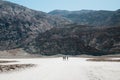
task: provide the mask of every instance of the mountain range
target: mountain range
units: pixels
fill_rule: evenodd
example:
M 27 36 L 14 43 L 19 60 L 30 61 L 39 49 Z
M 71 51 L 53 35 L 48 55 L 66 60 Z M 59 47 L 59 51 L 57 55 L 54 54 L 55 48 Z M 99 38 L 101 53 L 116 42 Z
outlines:
M 72 11 L 62 10 L 55 10 L 48 13 L 47 13 L 40 11 L 36 11 L 17 4 L 6 1 L 0 1 L 0 49 L 1 51 L 21 48 L 25 50 L 27 52 L 31 54 L 52 55 L 58 54 L 77 55 L 85 54 L 92 55 L 100 55 L 115 54 L 119 54 L 120 52 L 120 10 L 112 11 L 108 11 L 102 10 L 98 11 L 90 10 Z
M 119 26 L 120 24 L 120 10 L 112 11 L 98 10 L 100 11 L 90 10 L 86 10 L 74 11 L 60 10 L 55 10 L 48 13 L 48 14 L 61 16 L 66 18 L 69 19 L 75 23 L 77 23 L 81 25 L 87 25 L 101 27 L 108 27 L 106 26 L 110 27 L 115 26 Z

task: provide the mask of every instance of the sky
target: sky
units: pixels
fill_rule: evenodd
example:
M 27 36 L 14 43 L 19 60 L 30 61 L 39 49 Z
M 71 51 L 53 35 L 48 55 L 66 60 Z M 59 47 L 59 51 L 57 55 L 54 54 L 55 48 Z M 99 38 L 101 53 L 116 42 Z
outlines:
M 58 9 L 63 10 L 68 10 L 73 11 L 85 9 L 86 10 L 110 10 L 114 11 L 115 10 L 120 9 L 120 0 L 6 0 L 8 1 L 16 3 L 27 7 L 32 9 L 42 11 L 47 12 Z

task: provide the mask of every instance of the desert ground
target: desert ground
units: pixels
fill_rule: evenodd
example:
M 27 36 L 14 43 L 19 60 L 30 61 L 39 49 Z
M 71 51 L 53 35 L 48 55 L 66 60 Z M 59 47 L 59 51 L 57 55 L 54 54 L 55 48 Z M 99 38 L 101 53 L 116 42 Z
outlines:
M 106 62 L 102 61 L 87 61 L 87 58 L 82 58 L 70 57 L 69 60 L 63 61 L 62 57 L 57 57 L 59 58 L 40 58 L 22 59 L 0 59 L 2 61 L 6 60 L 9 61 L 14 61 L 16 62 L 4 63 L 0 63 L 0 65 L 6 65 L 23 64 L 35 64 L 35 66 L 33 67 L 22 69 L 14 71 L 6 72 L 0 72 L 0 80 L 120 80 L 120 62 L 116 61 L 117 62 L 105 61 Z M 112 60 L 116 59 L 120 59 L 120 58 L 112 58 Z

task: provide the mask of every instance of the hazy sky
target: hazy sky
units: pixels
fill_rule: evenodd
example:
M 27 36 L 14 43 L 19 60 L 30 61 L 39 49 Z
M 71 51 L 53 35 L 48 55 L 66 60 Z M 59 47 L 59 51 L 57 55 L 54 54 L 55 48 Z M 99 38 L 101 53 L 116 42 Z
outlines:
M 87 9 L 98 10 L 115 10 L 120 9 L 120 0 L 7 0 L 24 6 L 25 6 L 29 8 L 42 11 L 47 12 L 57 9 L 66 10 L 72 10 L 70 11 L 75 10 Z

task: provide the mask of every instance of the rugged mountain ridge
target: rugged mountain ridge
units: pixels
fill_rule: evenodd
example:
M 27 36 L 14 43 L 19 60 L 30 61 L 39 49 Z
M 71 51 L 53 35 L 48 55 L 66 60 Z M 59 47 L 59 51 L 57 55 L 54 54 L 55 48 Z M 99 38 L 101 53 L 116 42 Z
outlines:
M 50 29 L 54 27 L 62 27 L 66 24 L 69 24 L 70 22 L 70 21 L 64 18 L 62 18 L 57 16 L 53 16 L 49 15 L 46 13 L 39 11 L 32 10 L 23 6 L 12 3 L 11 2 L 3 1 L 0 0 L 0 50 L 12 49 L 20 47 L 22 47 L 30 42 L 40 33 Z
M 107 27 L 105 26 L 109 27 L 118 26 L 120 25 L 120 10 L 112 11 L 101 10 L 97 11 L 93 10 L 86 10 L 74 11 L 60 10 L 55 10 L 50 12 L 49 13 L 49 14 L 54 15 L 56 15 L 64 17 L 71 20 L 75 23 L 77 23 L 81 25 L 88 25 L 100 27 Z

